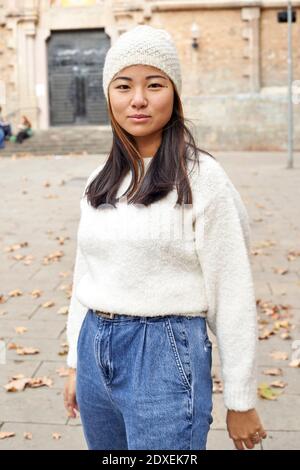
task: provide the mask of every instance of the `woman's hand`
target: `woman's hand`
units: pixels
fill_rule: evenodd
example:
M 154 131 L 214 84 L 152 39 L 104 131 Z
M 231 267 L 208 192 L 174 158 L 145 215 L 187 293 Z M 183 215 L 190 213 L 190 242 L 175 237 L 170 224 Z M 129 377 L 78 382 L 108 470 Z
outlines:
M 227 410 L 227 420 L 226 418 L 228 432 L 230 437 L 234 442 L 236 449 L 241 450 L 245 450 L 244 445 L 249 449 L 251 449 L 263 439 L 267 438 L 267 434 L 262 425 L 259 417 L 255 409 L 251 409 L 243 412 L 231 410 Z
M 75 410 L 79 411 L 78 405 L 76 399 L 76 369 L 70 368 L 69 369 L 69 374 L 65 383 L 64 390 L 64 405 L 68 412 L 68 416 L 74 418 L 78 417 L 77 416 Z

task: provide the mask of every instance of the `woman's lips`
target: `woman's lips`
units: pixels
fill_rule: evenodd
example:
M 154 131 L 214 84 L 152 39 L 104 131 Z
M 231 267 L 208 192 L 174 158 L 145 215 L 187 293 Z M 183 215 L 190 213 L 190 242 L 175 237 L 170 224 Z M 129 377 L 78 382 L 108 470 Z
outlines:
M 145 122 L 150 119 L 150 116 L 146 116 L 148 117 L 129 117 L 132 121 L 137 122 Z

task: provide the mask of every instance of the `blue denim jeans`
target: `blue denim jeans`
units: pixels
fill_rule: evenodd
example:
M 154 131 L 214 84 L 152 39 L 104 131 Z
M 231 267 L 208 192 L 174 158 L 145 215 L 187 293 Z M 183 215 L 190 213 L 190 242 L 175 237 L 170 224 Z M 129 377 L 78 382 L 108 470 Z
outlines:
M 80 332 L 77 346 L 78 358 L 77 362 L 76 395 L 85 437 L 89 450 L 122 450 L 126 449 L 159 450 L 205 450 L 208 431 L 212 422 L 212 410 L 211 343 L 207 335 L 206 318 L 175 315 L 152 317 L 141 317 L 125 315 L 117 316 L 112 319 L 97 316 L 93 310 L 89 309 L 84 319 Z

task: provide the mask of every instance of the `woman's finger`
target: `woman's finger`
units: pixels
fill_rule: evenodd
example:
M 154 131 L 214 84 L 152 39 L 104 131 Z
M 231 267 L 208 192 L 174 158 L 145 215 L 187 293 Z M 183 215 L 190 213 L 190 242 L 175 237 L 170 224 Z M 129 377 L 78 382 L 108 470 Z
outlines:
M 246 440 L 245 438 L 244 443 L 248 449 L 253 449 L 254 447 L 257 442 L 252 440 L 251 438 L 247 439 Z
M 262 427 L 259 432 L 260 437 L 264 439 L 267 437 L 267 433 L 266 432 Z
M 234 444 L 237 450 L 244 450 L 244 448 L 242 440 L 238 439 L 234 440 L 236 439 L 232 440 L 234 441 Z

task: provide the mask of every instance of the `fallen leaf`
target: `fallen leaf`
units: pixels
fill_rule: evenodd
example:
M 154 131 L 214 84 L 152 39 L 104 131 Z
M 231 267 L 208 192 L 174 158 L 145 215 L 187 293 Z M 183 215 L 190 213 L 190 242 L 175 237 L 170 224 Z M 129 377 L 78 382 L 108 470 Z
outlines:
M 252 250 L 251 248 L 251 254 L 255 256 L 264 254 L 263 250 Z
M 8 293 L 8 296 L 11 297 L 15 297 L 23 295 L 23 292 L 21 290 L 17 289 L 14 290 Z
M 260 340 L 269 339 L 270 336 L 275 334 L 273 330 L 269 330 L 265 329 L 259 336 L 259 338 Z
M 275 381 L 270 384 L 271 387 L 280 388 L 285 388 L 287 384 L 286 382 L 282 381 Z
M 21 348 L 23 346 L 19 346 L 15 343 L 8 343 L 7 345 L 7 349 L 9 350 Z
M 58 241 L 60 245 L 64 245 L 65 240 L 69 240 L 71 238 L 67 236 L 66 237 L 62 236 L 58 236 L 60 237 L 57 237 L 54 239 L 58 240 Z
M 10 246 L 6 247 L 5 247 L 3 251 L 6 252 L 11 252 L 16 251 L 16 250 L 21 248 L 24 247 L 28 246 L 28 242 L 23 242 L 15 244 L 14 244 Z
M 23 326 L 18 326 L 20 327 L 15 327 L 15 330 L 17 334 L 23 334 L 29 330 L 27 328 Z
M 282 369 L 278 368 L 269 368 L 271 369 L 267 369 L 263 371 L 263 374 L 267 375 L 276 376 L 282 375 L 283 372 Z
M 274 326 L 275 329 L 278 330 L 281 328 L 283 328 L 287 329 L 291 327 L 293 325 L 287 320 L 278 320 L 280 321 L 275 321 Z
M 54 301 L 50 301 L 46 302 L 43 304 L 42 305 L 43 308 L 49 308 L 55 305 Z
M 29 355 L 38 354 L 40 352 L 39 349 L 30 347 L 19 347 L 16 349 L 16 353 L 19 355 Z
M 45 376 L 43 377 L 34 377 L 36 378 L 27 377 L 19 378 L 15 379 L 16 375 L 3 387 L 5 388 L 7 392 L 16 392 L 23 391 L 26 387 L 33 388 L 38 388 L 44 386 L 46 386 L 51 387 L 53 384 L 53 380 Z
M 275 351 L 268 354 L 274 359 L 277 360 L 288 360 L 288 354 L 285 352 L 279 351 Z
M 264 383 L 263 383 L 259 385 L 258 390 L 258 394 L 261 398 L 269 400 L 276 400 L 279 393 L 272 390 L 268 384 Z
M 30 387 L 33 388 L 37 388 L 42 386 L 46 386 L 51 387 L 53 384 L 53 380 L 45 376 L 43 377 L 38 377 L 31 379 L 30 383 Z
M 281 334 L 280 337 L 285 340 L 287 340 L 292 339 L 292 338 L 289 332 L 285 332 Z
M 42 291 L 37 289 L 35 291 L 34 289 L 31 293 L 31 296 L 35 298 L 37 298 L 41 296 L 42 295 Z
M 7 302 L 7 298 L 3 297 L 5 296 L 1 294 L 0 297 L 0 303 L 2 304 L 6 302 Z
M 28 378 L 22 378 L 15 380 L 13 380 L 4 386 L 7 392 L 16 392 L 23 391 L 30 380 L 30 378 L 26 377 Z
M 290 367 L 294 367 L 295 368 L 300 367 L 300 358 L 298 359 L 293 359 L 289 364 Z
M 300 251 L 292 250 L 291 249 L 288 253 L 287 258 L 289 261 L 293 261 L 298 257 L 300 256 Z
M 25 258 L 25 255 L 17 254 L 16 254 L 11 257 L 16 260 L 17 260 L 17 261 Z
M 289 272 L 288 269 L 284 268 L 273 268 L 273 271 L 278 274 L 283 275 L 288 273 Z
M 265 301 L 261 299 L 257 299 L 256 302 L 257 307 L 259 308 L 262 314 L 269 316 L 274 320 L 280 320 L 292 317 L 292 315 L 290 312 L 291 305 L 279 304 L 274 304 L 271 302 Z
M 12 376 L 10 380 L 15 380 L 25 377 L 25 375 L 23 374 L 14 374 L 16 375 Z
M 55 251 L 57 252 L 52 253 L 49 255 L 45 256 L 43 260 L 43 264 L 47 264 L 47 265 L 51 263 L 52 262 L 56 261 L 60 261 L 60 258 L 65 255 L 63 251 Z
M 24 260 L 23 264 L 26 265 L 30 265 L 35 258 L 33 256 L 29 255 L 27 255 Z
M 265 240 L 261 242 L 254 245 L 254 247 L 259 249 L 260 248 L 266 248 L 271 246 L 275 246 L 277 244 L 276 241 L 272 240 Z
M 60 314 L 67 315 L 68 313 L 68 308 L 70 307 L 66 306 L 65 307 L 61 307 L 58 311 L 57 313 Z
M 68 343 L 62 343 L 61 346 L 61 348 L 59 352 L 57 353 L 62 356 L 67 354 L 69 349 Z
M 3 439 L 15 436 L 15 433 L 13 432 L 0 432 L 0 439 Z

